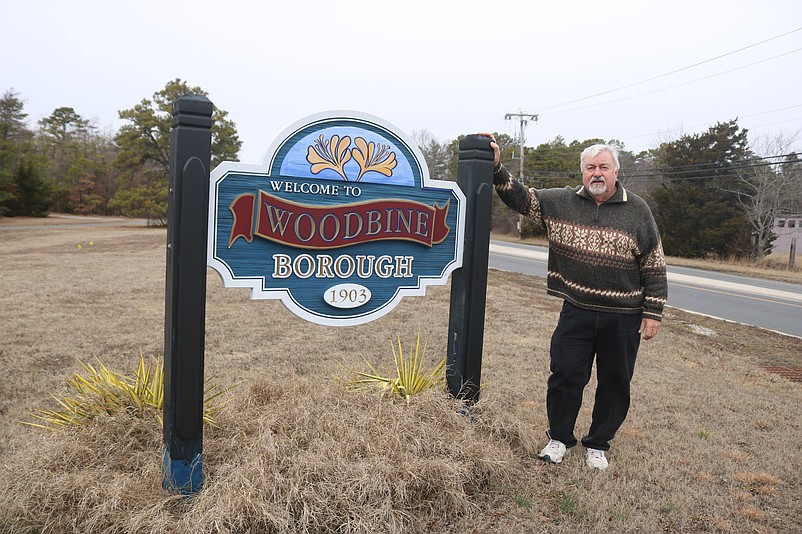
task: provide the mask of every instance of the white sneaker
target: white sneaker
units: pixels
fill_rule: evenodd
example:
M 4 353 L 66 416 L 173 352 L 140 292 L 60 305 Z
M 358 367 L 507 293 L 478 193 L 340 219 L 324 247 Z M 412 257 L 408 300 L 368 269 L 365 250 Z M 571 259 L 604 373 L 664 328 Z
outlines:
M 542 449 L 539 455 L 539 458 L 547 462 L 557 464 L 561 463 L 568 450 L 562 442 L 552 439 L 550 439 L 549 443 Z
M 605 451 L 600 450 L 591 448 L 586 448 L 586 462 L 587 466 L 594 469 L 603 470 L 608 467 L 608 462 L 605 456 Z

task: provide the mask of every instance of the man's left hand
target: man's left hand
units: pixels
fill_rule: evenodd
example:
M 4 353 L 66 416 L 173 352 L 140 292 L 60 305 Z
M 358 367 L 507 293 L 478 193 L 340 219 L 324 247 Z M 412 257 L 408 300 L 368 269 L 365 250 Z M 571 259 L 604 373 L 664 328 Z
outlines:
M 643 335 L 643 339 L 647 340 L 651 339 L 655 337 L 659 331 L 661 326 L 661 322 L 656 320 L 647 318 L 643 318 L 640 326 L 639 333 Z

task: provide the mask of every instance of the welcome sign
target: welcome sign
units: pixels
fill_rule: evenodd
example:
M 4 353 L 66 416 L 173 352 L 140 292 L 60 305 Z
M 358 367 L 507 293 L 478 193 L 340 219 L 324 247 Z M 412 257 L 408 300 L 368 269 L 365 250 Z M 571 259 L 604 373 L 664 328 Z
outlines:
M 219 273 L 226 287 L 249 287 L 253 299 L 281 299 L 287 308 L 300 317 L 318 324 L 340 326 L 361 324 L 379 318 L 394 308 L 404 296 L 423 295 L 428 285 L 445 285 L 451 272 L 462 266 L 465 196 L 455 182 L 431 179 L 422 153 L 404 134 L 379 118 L 353 112 L 333 112 L 310 116 L 287 128 L 271 146 L 261 166 L 226 161 L 212 171 L 210 185 L 208 264 Z

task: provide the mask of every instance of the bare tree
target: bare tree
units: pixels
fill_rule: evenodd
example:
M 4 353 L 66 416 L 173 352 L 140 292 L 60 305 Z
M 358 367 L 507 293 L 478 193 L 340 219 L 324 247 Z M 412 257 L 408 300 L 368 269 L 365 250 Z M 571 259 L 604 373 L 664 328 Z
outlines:
M 751 144 L 755 157 L 751 164 L 735 169 L 738 177 L 737 187 L 733 190 L 726 190 L 734 194 L 752 228 L 754 246 L 752 252 L 752 258 L 759 258 L 771 252 L 772 241 L 777 237 L 773 233 L 774 220 L 778 215 L 790 213 L 802 198 L 800 191 L 802 187 L 802 166 L 799 155 L 791 151 L 797 140 L 800 132 L 788 136 L 781 133 L 761 137 Z
M 425 130 L 413 130 L 411 137 L 423 154 L 431 177 L 437 179 L 451 180 L 455 178 L 450 175 L 449 168 L 450 156 L 448 152 L 448 143 L 440 143 L 429 131 Z

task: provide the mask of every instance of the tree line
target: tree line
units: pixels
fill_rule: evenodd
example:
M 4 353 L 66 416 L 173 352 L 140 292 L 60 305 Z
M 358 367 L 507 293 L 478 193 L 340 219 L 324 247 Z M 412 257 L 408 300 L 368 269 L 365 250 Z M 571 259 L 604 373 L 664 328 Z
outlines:
M 0 216 L 42 216 L 50 212 L 144 217 L 155 224 L 165 224 L 167 213 L 168 183 L 172 103 L 181 95 L 191 93 L 209 96 L 199 87 L 192 87 L 179 78 L 167 83 L 164 88 L 130 108 L 118 112 L 120 118 L 127 122 L 115 133 L 103 132 L 71 107 L 59 107 L 49 116 L 38 121 L 36 129 L 28 128 L 23 99 L 12 89 L 5 91 L 0 99 Z M 223 109 L 215 108 L 213 112 L 212 143 L 212 167 L 225 160 L 236 161 L 241 145 L 235 126 Z
M 607 142 L 620 148 L 620 183 L 646 199 L 655 215 L 667 254 L 684 257 L 762 257 L 771 251 L 773 221 L 778 215 L 802 212 L 802 160 L 790 149 L 797 138 L 778 135 L 750 141 L 735 119 L 714 125 L 701 133 L 684 135 L 675 140 L 662 142 L 655 148 L 635 154 L 617 140 L 591 139 L 567 142 L 561 136 L 535 147 L 524 147 L 524 168 L 520 180 L 534 188 L 574 186 L 581 182 L 579 157 L 582 150 L 594 143 Z M 0 216 L 42 216 L 52 212 L 143 217 L 156 224 L 166 223 L 172 102 L 185 93 L 208 94 L 177 78 L 130 108 L 117 112 L 126 123 L 116 132 L 103 132 L 70 107 L 60 107 L 30 129 L 20 94 L 9 88 L 0 98 Z M 424 129 L 411 135 L 423 154 L 432 178 L 456 180 L 459 138 L 441 143 Z M 227 111 L 214 107 L 212 134 L 212 168 L 222 161 L 237 161 L 241 143 Z M 494 196 L 493 231 L 503 233 L 536 234 L 543 231 L 523 222 Z M 519 142 L 508 135 L 496 133 L 505 165 L 520 175 Z
M 587 139 L 568 143 L 561 137 L 534 147 L 525 147 L 523 176 L 516 176 L 527 186 L 537 188 L 574 186 L 581 183 L 579 158 L 582 151 L 590 145 L 605 142 L 619 148 L 621 168 L 618 178 L 626 188 L 642 196 L 649 204 L 655 216 L 667 254 L 682 257 L 741 257 L 757 259 L 769 254 L 776 236 L 773 231 L 775 217 L 802 212 L 802 159 L 792 149 L 797 136 L 788 137 L 781 134 L 759 138 L 750 145 L 747 130 L 738 126 L 736 118 L 710 127 L 702 133 L 684 135 L 675 140 L 662 142 L 655 148 L 637 153 L 629 152 L 620 140 Z M 507 208 L 494 196 L 493 231 L 505 233 L 518 233 L 524 237 L 541 234 L 544 230 L 534 227 Z M 439 145 L 427 135 L 412 135 L 422 149 L 430 168 L 438 168 L 437 159 L 445 155 L 448 179 L 456 175 L 457 139 L 448 145 Z M 516 175 L 520 175 L 519 142 L 508 135 L 495 133 L 502 151 L 502 162 Z

